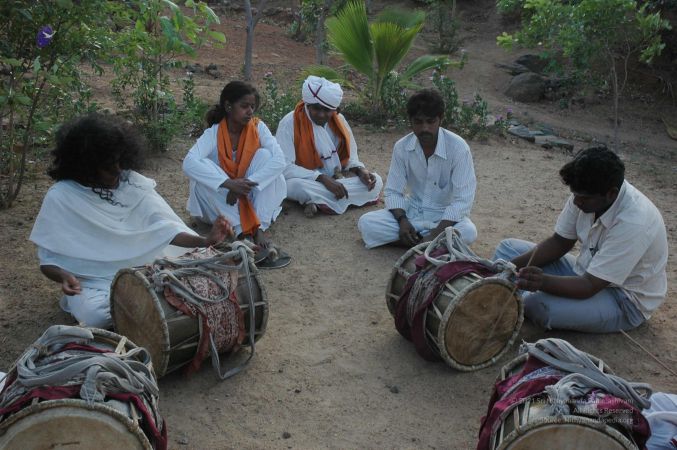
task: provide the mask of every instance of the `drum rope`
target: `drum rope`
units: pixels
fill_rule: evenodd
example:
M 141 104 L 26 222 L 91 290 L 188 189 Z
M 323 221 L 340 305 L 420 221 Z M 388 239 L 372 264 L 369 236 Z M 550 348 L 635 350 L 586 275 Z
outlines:
M 615 375 L 603 372 L 587 354 L 562 339 L 549 338 L 540 340 L 535 343 L 524 343 L 521 350 L 551 366 L 570 373 L 555 384 L 544 388 L 551 402 L 552 412 L 557 415 L 565 415 L 570 412 L 567 403 L 570 399 L 584 395 L 592 389 L 599 388 L 617 397 L 628 401 L 634 406 L 640 409 L 647 409 L 650 405 L 649 398 L 652 392 L 650 384 L 629 382 Z

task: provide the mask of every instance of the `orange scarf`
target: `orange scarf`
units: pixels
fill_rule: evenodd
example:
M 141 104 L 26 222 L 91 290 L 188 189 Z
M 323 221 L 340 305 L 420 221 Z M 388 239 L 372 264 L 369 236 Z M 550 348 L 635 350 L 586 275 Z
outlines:
M 296 159 L 296 164 L 310 170 L 317 169 L 323 167 L 323 163 L 315 147 L 314 138 L 313 126 L 311 121 L 304 110 L 304 102 L 300 101 L 297 105 L 294 111 L 294 139 Z M 339 139 L 338 154 L 342 167 L 346 167 L 350 156 L 350 145 L 349 136 L 347 130 L 339 119 L 338 114 L 334 111 L 331 116 L 328 123 L 330 128 Z
M 260 146 L 260 141 L 257 127 L 259 119 L 254 117 L 242 130 L 240 136 L 236 154 L 237 161 L 233 161 L 233 151 L 228 129 L 226 117 L 219 123 L 217 141 L 219 162 L 221 167 L 230 178 L 243 178 L 256 152 Z M 238 198 L 241 225 L 243 234 L 253 236 L 260 224 L 254 208 L 248 197 L 243 196 Z

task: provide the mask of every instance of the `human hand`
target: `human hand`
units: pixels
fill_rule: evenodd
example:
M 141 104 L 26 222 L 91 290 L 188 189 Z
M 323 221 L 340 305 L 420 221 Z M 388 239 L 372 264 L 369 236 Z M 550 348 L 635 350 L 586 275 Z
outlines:
M 232 191 L 228 191 L 227 195 L 226 196 L 226 202 L 227 204 L 232 206 L 233 205 L 237 202 L 238 196 Z
M 417 232 L 413 226 L 409 221 L 408 218 L 404 217 L 399 222 L 399 237 L 402 242 L 406 245 L 410 247 L 414 246 L 422 241 L 421 235 Z
M 217 244 L 223 241 L 227 237 L 231 237 L 234 235 L 234 231 L 231 225 L 225 217 L 219 214 L 215 220 L 210 231 L 205 237 L 205 242 L 206 246 L 212 246 Z
M 544 280 L 544 275 L 541 268 L 533 266 L 522 267 L 518 272 L 516 282 L 518 288 L 529 291 L 537 291 L 542 289 Z
M 328 176 L 323 174 L 317 180 L 321 182 L 335 197 L 337 200 L 343 198 L 343 197 L 348 198 L 348 193 L 344 185 L 341 183 Z
M 259 183 L 251 181 L 246 178 L 232 178 L 226 181 L 221 185 L 229 190 L 229 194 L 232 192 L 236 197 L 249 195 L 249 194 L 254 187 Z
M 79 281 L 72 273 L 64 272 L 62 279 L 62 290 L 65 294 L 70 296 L 72 295 L 76 295 L 81 293 L 81 286 Z
M 374 174 L 363 168 L 359 170 L 358 175 L 359 179 L 367 186 L 368 190 L 369 191 L 373 190 L 376 184 L 376 178 Z

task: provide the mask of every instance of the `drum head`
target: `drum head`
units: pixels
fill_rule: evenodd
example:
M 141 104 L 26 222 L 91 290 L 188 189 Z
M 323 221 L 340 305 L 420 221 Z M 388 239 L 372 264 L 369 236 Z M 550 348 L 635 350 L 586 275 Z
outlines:
M 161 377 L 166 373 L 169 360 L 170 338 L 164 314 L 156 295 L 146 278 L 138 270 L 123 269 L 117 275 L 112 285 L 111 292 L 111 315 L 117 332 L 128 337 L 132 341 L 148 350 L 157 376 Z
M 31 406 L 15 414 L 0 425 L 0 449 L 11 450 L 60 448 L 77 449 L 151 449 L 152 447 L 138 426 L 127 417 L 112 409 L 98 404 L 88 406 L 83 400 L 64 400 L 48 401 Z
M 469 370 L 475 370 L 490 364 L 509 347 L 519 331 L 523 319 L 521 298 L 513 290 L 512 284 L 500 278 L 486 278 L 469 286 L 459 293 L 454 306 L 447 309 L 442 320 L 447 325 L 440 328 L 438 338 L 443 344 L 440 349 L 443 357 L 449 362 L 449 358 Z
M 535 424 L 535 427 L 511 440 L 512 435 L 508 436 L 499 449 L 504 450 L 536 450 L 547 449 L 570 450 L 586 449 L 605 450 L 627 450 L 635 448 L 627 439 L 614 430 L 607 427 L 607 431 L 576 423 L 545 423 Z

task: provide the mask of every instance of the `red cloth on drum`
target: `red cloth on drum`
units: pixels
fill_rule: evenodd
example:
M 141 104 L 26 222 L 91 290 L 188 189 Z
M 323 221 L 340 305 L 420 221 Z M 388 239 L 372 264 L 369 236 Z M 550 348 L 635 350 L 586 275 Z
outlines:
M 545 387 L 556 383 L 568 373 L 563 372 L 550 366 L 536 358 L 529 356 L 519 373 L 496 383 L 494 389 L 487 412 L 481 421 L 477 450 L 488 450 L 490 446 L 492 433 L 496 432 L 502 421 L 506 412 L 510 407 L 531 397 L 544 393 Z M 617 425 L 622 425 L 630 434 L 640 449 L 645 448 L 645 444 L 650 436 L 650 426 L 639 410 L 623 400 L 604 392 L 604 395 L 597 398 L 594 404 L 600 413 L 599 417 L 581 414 L 575 414 L 595 418 L 604 418 L 604 411 L 616 410 L 631 411 L 632 423 L 629 427 L 621 421 L 617 421 Z M 602 392 L 604 391 L 592 391 L 587 396 L 595 396 L 595 392 Z M 584 397 L 576 400 L 577 402 L 586 401 Z
M 184 370 L 185 375 L 189 375 L 199 370 L 202 363 L 208 356 L 210 335 L 213 336 L 216 347 L 220 353 L 237 350 L 244 340 L 245 334 L 244 315 L 237 301 L 234 289 L 226 300 L 220 302 L 202 303 L 202 310 L 178 296 L 169 288 L 165 286 L 164 295 L 166 300 L 175 308 L 187 315 L 198 318 L 201 322 L 201 331 L 197 351 L 193 358 Z M 198 292 L 202 297 L 213 298 L 223 294 L 217 294 L 210 288 L 208 293 Z M 213 285 L 220 290 L 217 285 L 209 280 L 209 285 Z M 197 278 L 205 277 L 190 277 L 192 282 Z
M 0 409 L 0 417 L 6 414 L 11 414 L 19 411 L 36 399 L 43 401 L 75 398 L 79 400 L 80 396 L 81 383 L 76 385 L 40 387 L 31 390 L 7 407 Z M 110 393 L 105 397 L 125 402 L 131 402 L 137 408 L 144 418 L 142 427 L 145 431 L 147 436 L 153 436 L 153 447 L 157 450 L 167 450 L 167 429 L 165 419 L 159 428 L 150 412 L 139 396 L 131 393 L 122 393 L 118 394 Z
M 484 265 L 469 261 L 456 261 L 447 263 L 437 268 L 432 267 L 428 270 L 435 270 L 430 280 L 433 284 L 429 290 L 430 294 L 427 298 L 421 299 L 413 298 L 410 294 L 416 280 L 421 276 L 427 276 L 431 273 L 423 269 L 428 262 L 422 254 L 415 261 L 417 271 L 409 277 L 396 306 L 395 319 L 395 324 L 398 331 L 405 338 L 412 341 L 419 355 L 429 361 L 437 361 L 441 359 L 440 355 L 430 344 L 427 338 L 424 319 L 427 308 L 436 299 L 447 282 L 469 273 L 476 273 L 482 277 L 496 275 Z M 444 252 L 437 252 L 438 256 Z M 431 255 L 435 257 L 435 252 Z

